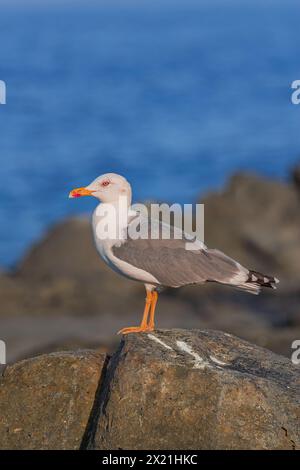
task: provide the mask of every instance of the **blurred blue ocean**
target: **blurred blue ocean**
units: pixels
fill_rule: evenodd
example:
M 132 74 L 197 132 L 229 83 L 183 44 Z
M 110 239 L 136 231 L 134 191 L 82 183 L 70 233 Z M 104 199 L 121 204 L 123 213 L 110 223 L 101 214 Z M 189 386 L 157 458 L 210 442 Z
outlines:
M 123 174 L 133 183 L 135 199 L 151 198 L 176 202 L 192 202 L 200 193 L 220 187 L 230 174 L 238 170 L 254 170 L 262 174 L 284 179 L 300 154 L 300 108 L 291 104 L 291 81 L 300 79 L 299 44 L 299 22 L 300 4 L 281 2 L 281 6 L 259 3 L 219 2 L 180 3 L 131 6 L 80 6 L 15 9 L 2 6 L 0 18 L 0 78 L 7 83 L 7 104 L 0 107 L 1 204 L 0 209 L 1 236 L 0 265 L 9 266 L 18 260 L 26 248 L 44 232 L 49 225 L 71 214 L 90 211 L 96 203 L 91 200 L 68 200 L 68 193 L 71 188 L 84 185 L 103 172 L 111 171 Z

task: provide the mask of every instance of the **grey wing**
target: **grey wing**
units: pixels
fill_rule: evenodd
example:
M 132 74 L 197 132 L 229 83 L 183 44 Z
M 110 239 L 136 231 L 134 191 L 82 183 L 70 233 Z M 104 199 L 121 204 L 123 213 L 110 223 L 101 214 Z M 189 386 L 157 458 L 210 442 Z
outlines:
M 120 246 L 113 246 L 113 254 L 118 258 L 136 267 L 144 270 L 150 273 L 158 280 L 161 285 L 171 287 L 178 287 L 189 284 L 199 284 L 209 281 L 238 285 L 243 283 L 248 279 L 249 271 L 238 263 L 221 252 L 217 250 L 208 250 L 203 244 L 203 248 L 195 250 L 186 250 L 186 240 L 184 233 L 181 239 L 172 238 L 170 239 L 164 239 L 161 237 L 157 239 L 150 238 L 144 239 L 139 238 L 134 240 L 129 238 Z

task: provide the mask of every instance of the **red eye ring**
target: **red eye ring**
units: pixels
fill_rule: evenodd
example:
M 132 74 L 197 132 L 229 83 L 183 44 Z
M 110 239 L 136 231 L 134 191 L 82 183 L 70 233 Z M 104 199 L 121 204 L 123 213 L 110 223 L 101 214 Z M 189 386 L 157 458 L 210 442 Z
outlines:
M 103 181 L 101 184 L 101 186 L 105 187 L 109 185 L 111 183 L 108 181 Z

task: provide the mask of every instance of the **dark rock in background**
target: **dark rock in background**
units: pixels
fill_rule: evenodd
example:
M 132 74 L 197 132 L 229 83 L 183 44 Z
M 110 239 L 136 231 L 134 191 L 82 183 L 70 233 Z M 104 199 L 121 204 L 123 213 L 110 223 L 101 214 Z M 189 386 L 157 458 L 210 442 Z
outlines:
M 293 170 L 292 175 L 293 181 L 295 184 L 298 190 L 300 190 L 300 164 L 298 164 Z
M 212 194 L 202 201 L 205 205 L 205 240 L 209 247 L 217 247 L 236 259 L 249 268 L 276 275 L 281 281 L 280 290 L 299 289 L 300 277 L 300 206 L 299 195 L 295 188 L 286 184 L 247 174 L 239 174 L 233 177 L 223 192 Z
M 35 292 L 36 306 L 28 305 L 28 311 L 31 307 L 31 313 L 41 313 L 40 308 L 44 308 L 44 312 L 50 312 L 54 310 L 57 312 L 84 315 L 89 315 L 112 309 L 121 311 L 128 300 L 134 305 L 135 295 L 137 291 L 143 292 L 143 287 L 134 282 L 129 283 L 123 278 L 112 271 L 99 257 L 94 246 L 90 221 L 84 218 L 73 218 L 54 226 L 45 237 L 31 249 L 17 269 L 15 275 L 16 280 L 24 282 L 30 292 L 30 286 L 36 286 L 40 288 Z M 34 302 L 33 295 L 30 300 Z
M 209 247 L 221 249 L 247 266 L 279 277 L 281 282 L 276 292 L 265 290 L 257 297 L 232 289 L 215 285 L 196 286 L 162 292 L 157 309 L 157 327 L 162 328 L 214 328 L 232 333 L 290 357 L 292 340 L 300 338 L 300 205 L 299 193 L 294 186 L 246 174 L 234 176 L 224 191 L 209 195 L 202 200 L 205 204 L 205 241 Z M 141 318 L 145 294 L 143 285 L 126 279 L 113 272 L 99 257 L 94 246 L 89 219 L 73 218 L 54 226 L 45 237 L 34 246 L 11 274 L 0 272 L 0 289 L 1 301 L 0 318 L 1 338 L 6 341 L 9 362 L 41 353 L 67 348 L 100 346 L 111 351 L 118 340 L 115 333 L 122 327 L 139 324 Z

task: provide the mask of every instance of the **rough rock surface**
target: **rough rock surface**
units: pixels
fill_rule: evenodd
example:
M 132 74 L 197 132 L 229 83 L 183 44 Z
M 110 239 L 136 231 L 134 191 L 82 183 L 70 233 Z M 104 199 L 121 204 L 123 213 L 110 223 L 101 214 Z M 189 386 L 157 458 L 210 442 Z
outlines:
M 300 370 L 288 360 L 230 335 L 215 331 L 183 330 L 158 331 L 152 335 L 129 335 L 109 365 L 103 393 L 101 414 L 95 436 L 90 437 L 90 447 L 101 449 L 290 449 L 300 447 L 299 421 L 300 417 Z
M 116 353 L 109 360 L 99 353 L 88 351 L 80 351 L 76 353 L 58 353 L 40 356 L 8 367 L 0 381 L 0 441 L 2 449 L 180 449 L 298 449 L 300 445 L 299 421 L 300 417 L 300 369 L 289 360 L 227 334 L 211 330 L 163 330 L 150 334 L 128 335 L 121 343 Z
M 95 396 L 100 380 L 103 366 L 105 362 L 105 355 L 91 351 L 79 351 L 75 353 L 62 352 L 39 356 L 28 360 L 22 361 L 6 368 L 0 383 L 0 449 L 79 449 L 94 402 Z

